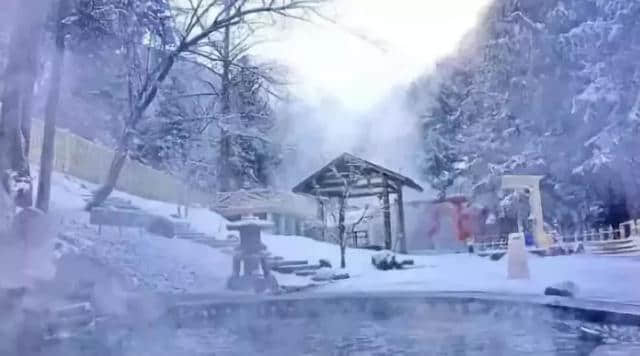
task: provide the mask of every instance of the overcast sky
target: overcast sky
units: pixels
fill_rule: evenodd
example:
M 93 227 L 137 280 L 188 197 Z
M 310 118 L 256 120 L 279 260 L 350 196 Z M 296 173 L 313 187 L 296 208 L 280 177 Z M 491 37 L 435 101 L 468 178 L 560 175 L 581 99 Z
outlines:
M 313 24 L 295 22 L 288 25 L 286 29 L 276 35 L 277 41 L 259 49 L 261 54 L 288 64 L 294 73 L 297 84 L 296 90 L 307 99 L 313 100 L 323 96 L 334 96 L 350 109 L 365 110 L 372 106 L 394 86 L 405 83 L 429 70 L 437 59 L 453 51 L 462 36 L 474 26 L 482 10 L 490 1 L 483 0 L 336 0 L 322 11 L 335 19 L 340 26 L 323 21 Z M 380 47 L 360 38 L 365 36 Z

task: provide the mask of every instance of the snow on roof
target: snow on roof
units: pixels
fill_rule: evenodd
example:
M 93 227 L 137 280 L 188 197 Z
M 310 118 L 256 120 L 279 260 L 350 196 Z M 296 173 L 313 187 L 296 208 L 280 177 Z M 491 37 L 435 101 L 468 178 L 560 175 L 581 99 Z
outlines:
M 289 193 L 265 189 L 259 190 L 242 190 L 231 192 L 218 193 L 216 196 L 216 202 L 213 207 L 213 210 L 226 217 L 246 214 L 269 213 L 283 214 L 297 216 L 303 218 L 314 218 L 317 214 L 317 202 L 310 198 Z

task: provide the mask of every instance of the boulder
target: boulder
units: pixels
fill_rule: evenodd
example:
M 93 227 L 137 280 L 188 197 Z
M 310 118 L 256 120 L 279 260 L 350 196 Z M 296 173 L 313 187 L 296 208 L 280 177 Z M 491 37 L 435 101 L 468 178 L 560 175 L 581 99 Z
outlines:
M 405 260 L 398 262 L 395 255 L 389 252 L 382 252 L 372 256 L 371 261 L 372 265 L 378 269 L 385 271 L 393 269 L 401 269 L 405 266 L 409 266 L 414 264 L 414 260 Z
M 594 342 L 599 343 L 603 342 L 605 338 L 605 335 L 601 332 L 600 331 L 583 326 L 582 325 L 579 329 L 579 337 L 581 340 Z
M 544 295 L 551 296 L 574 297 L 578 292 L 578 288 L 575 283 L 568 281 L 567 281 L 547 287 L 544 291 Z
M 189 224 L 185 221 L 175 220 L 168 217 L 162 216 L 153 216 L 149 218 L 149 222 L 146 224 L 145 229 L 150 233 L 158 235 L 169 238 L 173 238 L 178 234 L 190 235 L 188 234 L 195 234 L 189 231 Z
M 346 279 L 350 278 L 350 275 L 347 273 L 340 273 L 338 274 L 334 274 L 332 278 L 332 280 L 339 280 Z
M 329 260 L 325 259 L 320 259 L 318 262 L 318 263 L 321 267 L 332 268 L 332 266 Z
M 166 217 L 158 216 L 151 218 L 149 223 L 146 227 L 146 231 L 150 233 L 158 235 L 169 238 L 173 238 L 176 233 L 176 229 L 175 225 L 172 220 Z
M 502 252 L 498 253 L 494 253 L 490 255 L 490 259 L 493 261 L 497 261 L 504 257 L 506 253 Z

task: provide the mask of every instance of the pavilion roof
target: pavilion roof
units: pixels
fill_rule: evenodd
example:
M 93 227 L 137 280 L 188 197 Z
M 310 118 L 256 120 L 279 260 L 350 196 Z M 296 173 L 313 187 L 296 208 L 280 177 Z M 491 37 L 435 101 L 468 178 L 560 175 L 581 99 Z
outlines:
M 375 196 L 383 193 L 386 183 L 389 193 L 396 193 L 403 185 L 421 192 L 423 188 L 410 178 L 371 162 L 347 153 L 342 154 L 304 180 L 293 188 L 294 193 L 328 197 L 339 197 L 343 195 L 345 187 L 345 178 L 353 179 L 350 185 L 350 192 L 349 197 L 358 197 Z

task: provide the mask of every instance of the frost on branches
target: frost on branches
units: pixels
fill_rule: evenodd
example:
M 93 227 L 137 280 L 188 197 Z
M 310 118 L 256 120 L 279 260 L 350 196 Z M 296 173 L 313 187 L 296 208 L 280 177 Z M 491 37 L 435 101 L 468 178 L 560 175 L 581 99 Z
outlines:
M 486 183 L 504 174 L 539 174 L 547 176 L 543 182 L 543 201 L 550 220 L 562 221 L 569 229 L 579 229 L 581 225 L 616 224 L 624 217 L 619 206 L 624 205 L 631 216 L 640 216 L 640 177 L 638 173 L 639 147 L 633 143 L 640 130 L 640 66 L 637 59 L 640 54 L 640 39 L 633 34 L 640 30 L 640 2 L 618 0 L 606 1 L 561 0 L 535 1 L 500 0 L 491 5 L 478 27 L 463 43 L 457 53 L 441 61 L 433 74 L 416 81 L 409 92 L 408 102 L 423 121 L 424 143 L 423 173 L 438 191 L 444 192 L 458 176 L 473 181 L 466 194 L 485 194 Z

